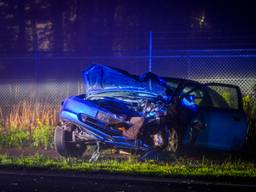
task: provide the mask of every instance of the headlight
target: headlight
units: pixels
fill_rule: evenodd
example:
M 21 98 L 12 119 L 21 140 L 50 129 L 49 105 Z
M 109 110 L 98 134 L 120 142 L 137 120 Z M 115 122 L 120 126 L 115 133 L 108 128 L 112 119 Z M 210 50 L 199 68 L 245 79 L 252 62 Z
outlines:
M 96 116 L 96 120 L 97 119 L 107 124 L 115 124 L 120 122 L 121 121 L 118 117 L 118 116 L 113 114 L 109 114 L 104 112 L 99 111 Z
M 105 123 L 109 123 L 110 121 L 110 116 L 107 114 L 103 112 L 99 111 L 96 116 L 97 119 Z

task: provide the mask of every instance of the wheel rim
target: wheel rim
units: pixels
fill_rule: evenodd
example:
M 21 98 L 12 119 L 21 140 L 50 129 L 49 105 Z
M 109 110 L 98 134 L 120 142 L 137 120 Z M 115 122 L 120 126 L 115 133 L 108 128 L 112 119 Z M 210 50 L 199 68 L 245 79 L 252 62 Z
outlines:
M 169 144 L 169 148 L 168 146 L 169 151 L 176 152 L 178 148 L 178 141 L 179 143 L 178 139 L 178 135 L 176 130 L 174 129 L 172 129 L 170 133 L 171 135 L 170 134 Z
M 86 149 L 86 145 L 81 144 L 83 143 L 76 142 L 72 140 L 72 131 L 73 131 L 72 127 L 57 127 L 55 131 L 54 140 L 55 138 L 55 147 L 58 153 L 63 156 L 68 157 L 68 156 L 75 157 L 81 157 L 85 151 Z

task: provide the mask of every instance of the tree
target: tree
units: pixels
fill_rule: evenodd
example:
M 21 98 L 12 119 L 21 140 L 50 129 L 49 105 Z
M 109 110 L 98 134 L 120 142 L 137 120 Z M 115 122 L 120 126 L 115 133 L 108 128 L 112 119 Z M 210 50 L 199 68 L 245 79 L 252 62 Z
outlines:
M 52 6 L 51 12 L 52 14 L 53 32 L 53 51 L 59 53 L 63 52 L 64 43 L 63 40 L 63 19 L 64 21 L 63 15 L 63 11 L 64 3 L 66 2 L 59 3 L 59 1 L 54 1 L 56 0 L 52 1 L 51 0 Z

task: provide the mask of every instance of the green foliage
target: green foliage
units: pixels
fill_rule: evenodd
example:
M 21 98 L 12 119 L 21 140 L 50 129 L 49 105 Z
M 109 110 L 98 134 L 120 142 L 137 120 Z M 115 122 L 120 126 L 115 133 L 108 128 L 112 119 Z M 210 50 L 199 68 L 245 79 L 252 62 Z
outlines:
M 88 172 L 95 171 L 100 171 L 110 173 L 119 173 L 128 174 L 143 175 L 166 176 L 210 176 L 217 177 L 221 176 L 242 177 L 256 177 L 256 169 L 255 164 L 251 163 L 239 162 L 241 161 L 233 162 L 229 162 L 219 163 L 219 164 L 204 160 L 200 161 L 193 161 L 189 160 L 183 161 L 178 161 L 171 163 L 157 163 L 153 161 L 143 162 L 136 161 L 135 159 L 131 159 L 122 161 L 114 160 L 103 160 L 92 163 L 87 162 L 80 159 L 70 158 L 62 158 L 54 159 L 36 154 L 38 155 L 23 157 L 11 157 L 4 155 L 0 155 L 0 165 L 4 165 L 26 167 L 36 167 L 60 170 L 67 170 Z
M 20 147 L 27 146 L 31 145 L 35 147 L 47 149 L 53 146 L 53 129 L 50 125 L 46 123 L 47 124 L 38 123 L 38 126 L 31 131 L 33 132 L 29 132 L 28 130 L 20 128 L 14 127 L 10 127 L 12 128 L 5 129 L 0 124 L 0 146 L 5 147 Z
M 247 96 L 243 97 L 243 102 L 244 110 L 247 116 L 248 126 L 248 137 L 247 141 L 248 147 L 252 150 L 256 149 L 256 114 L 256 100 L 251 96 Z
M 44 124 L 41 123 L 40 120 L 37 120 L 37 126 L 33 131 L 32 137 L 33 139 L 33 146 L 36 147 L 44 147 L 42 148 L 47 149 L 53 145 L 53 130 L 52 126 L 50 126 L 47 122 Z
M 20 147 L 29 143 L 29 137 L 30 135 L 28 131 L 23 129 L 13 128 L 11 128 L 7 131 L 3 131 L 5 130 L 1 129 L 0 138 L 0 144 L 1 146 L 10 147 Z
M 227 91 L 223 91 L 221 95 L 223 97 L 230 107 L 235 108 L 236 108 L 236 98 L 234 98 L 234 94 L 233 96 L 231 92 L 226 90 Z

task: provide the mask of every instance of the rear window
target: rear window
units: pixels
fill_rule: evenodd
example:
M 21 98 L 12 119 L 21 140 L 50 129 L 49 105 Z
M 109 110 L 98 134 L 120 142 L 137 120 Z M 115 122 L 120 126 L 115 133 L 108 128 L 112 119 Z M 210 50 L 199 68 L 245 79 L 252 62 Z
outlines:
M 238 96 L 237 89 L 233 87 L 230 87 L 214 85 L 212 86 L 208 86 L 209 88 L 208 93 L 209 91 L 209 95 L 212 101 L 213 107 L 218 108 L 237 109 L 239 109 L 239 101 Z

